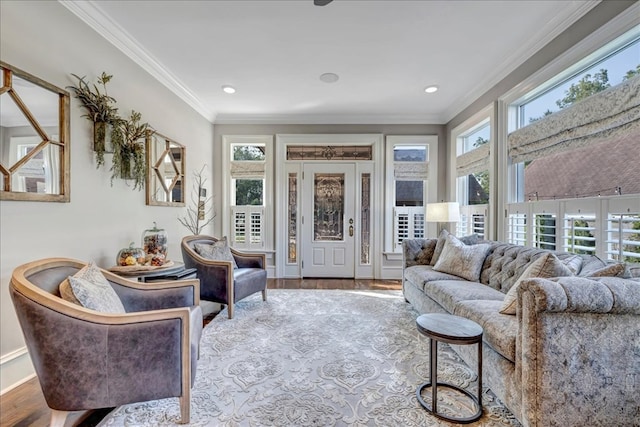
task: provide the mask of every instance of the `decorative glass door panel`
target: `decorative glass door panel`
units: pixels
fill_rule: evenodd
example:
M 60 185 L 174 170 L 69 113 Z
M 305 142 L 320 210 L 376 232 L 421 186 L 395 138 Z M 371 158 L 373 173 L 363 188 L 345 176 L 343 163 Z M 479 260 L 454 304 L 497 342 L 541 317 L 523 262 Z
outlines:
M 347 163 L 313 163 L 303 165 L 302 208 L 301 231 L 302 277 L 354 277 L 355 267 L 355 245 L 357 240 L 355 228 L 356 191 L 355 172 L 355 165 Z
M 325 174 L 321 173 L 314 176 L 314 216 L 313 220 L 314 236 L 314 240 L 319 241 L 342 241 L 344 238 L 344 196 L 345 174 Z

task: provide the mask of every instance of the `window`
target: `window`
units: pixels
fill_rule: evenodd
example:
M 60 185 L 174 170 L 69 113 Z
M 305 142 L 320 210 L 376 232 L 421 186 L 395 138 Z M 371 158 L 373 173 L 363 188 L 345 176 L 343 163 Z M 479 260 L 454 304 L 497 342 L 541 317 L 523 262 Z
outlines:
M 271 136 L 224 136 L 225 152 L 229 162 L 224 167 L 228 168 L 227 176 L 228 202 L 230 217 L 223 219 L 225 229 L 229 230 L 230 242 L 233 247 L 245 250 L 264 250 L 268 248 L 272 237 L 267 235 L 266 223 L 267 217 L 268 185 L 271 175 L 267 166 L 270 160 Z
M 508 175 L 509 198 L 505 207 L 507 211 L 506 237 L 510 242 L 619 260 L 638 259 L 635 226 L 640 208 L 640 170 L 633 165 L 640 164 L 640 151 L 638 147 L 640 117 L 635 112 L 640 104 L 637 94 L 640 89 L 640 27 L 637 26 L 517 99 L 509 103 L 507 121 L 509 128 L 507 146 L 510 171 Z
M 386 242 L 387 252 L 395 252 L 400 253 L 403 240 L 409 238 L 425 238 L 427 234 L 427 225 L 425 221 L 425 209 L 430 196 L 435 199 L 435 166 L 430 163 L 430 159 L 435 157 L 437 138 L 426 136 L 387 136 L 387 188 L 392 189 L 387 196 L 388 206 L 392 206 L 393 211 L 388 213 L 392 218 L 393 223 L 388 225 L 393 232 Z
M 452 131 L 452 139 L 456 142 L 451 153 L 455 163 L 452 169 L 455 170 L 455 192 L 454 197 L 460 204 L 460 220 L 456 225 L 456 235 L 478 234 L 484 238 L 490 238 L 488 227 L 489 208 L 491 189 L 490 153 L 491 141 L 491 107 L 488 107 Z

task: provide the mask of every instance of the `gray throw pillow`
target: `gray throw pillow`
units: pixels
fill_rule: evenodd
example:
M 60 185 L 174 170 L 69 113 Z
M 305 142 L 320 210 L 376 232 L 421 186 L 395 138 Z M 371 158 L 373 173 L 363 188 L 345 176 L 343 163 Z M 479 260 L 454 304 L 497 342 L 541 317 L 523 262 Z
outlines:
M 434 250 L 431 258 L 430 265 L 434 267 L 442 252 L 444 245 L 446 241 L 446 237 L 451 234 L 444 228 L 440 233 Z M 476 234 L 471 234 L 473 235 L 465 236 L 458 239 L 467 245 L 473 245 L 477 244 L 481 241 L 480 236 Z
M 474 282 L 478 281 L 483 264 L 491 247 L 489 243 L 471 245 L 467 245 L 455 236 L 449 234 L 446 239 L 441 255 L 433 268 L 433 270 L 455 275 Z
M 83 307 L 101 312 L 121 314 L 126 313 L 125 309 L 117 294 L 94 262 L 90 262 L 89 264 L 80 270 L 73 276 L 69 276 L 68 279 L 74 294 Z
M 234 269 L 239 268 L 228 245 L 226 236 L 211 244 L 196 243 L 194 246 L 196 252 L 205 259 L 216 261 L 224 261 L 231 262 Z
M 522 281 L 532 278 L 546 278 L 568 276 L 573 276 L 572 270 L 562 262 L 552 253 L 547 253 L 534 261 L 525 269 L 516 282 L 509 290 L 504 298 L 503 303 L 499 312 L 503 314 L 516 315 L 517 291 Z

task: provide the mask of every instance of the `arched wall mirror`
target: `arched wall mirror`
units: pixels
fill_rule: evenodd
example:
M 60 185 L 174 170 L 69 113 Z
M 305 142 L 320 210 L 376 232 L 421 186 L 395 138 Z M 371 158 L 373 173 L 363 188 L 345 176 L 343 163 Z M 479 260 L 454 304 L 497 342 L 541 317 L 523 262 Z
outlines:
M 161 206 L 185 206 L 184 193 L 185 184 L 184 179 L 186 148 L 177 142 L 154 131 L 147 131 L 146 142 L 147 170 L 146 193 L 146 205 Z
M 69 114 L 70 96 L 68 92 L 1 61 L 0 64 L 1 81 L 0 98 L 0 200 L 67 202 L 70 200 L 70 188 L 69 169 L 70 159 Z

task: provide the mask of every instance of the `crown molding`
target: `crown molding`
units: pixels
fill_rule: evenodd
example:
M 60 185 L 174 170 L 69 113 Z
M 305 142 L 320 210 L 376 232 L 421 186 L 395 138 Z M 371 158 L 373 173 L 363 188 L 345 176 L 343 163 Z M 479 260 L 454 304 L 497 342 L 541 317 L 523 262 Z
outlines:
M 290 114 L 271 114 L 258 115 L 236 114 L 218 114 L 213 122 L 215 124 L 335 124 L 429 124 L 442 125 L 446 123 L 441 115 L 397 115 L 355 114 L 332 114 L 320 115 Z
M 184 84 L 137 42 L 135 38 L 114 21 L 93 1 L 58 0 L 60 3 L 95 31 L 136 63 L 206 119 L 213 122 L 216 114 L 206 107 L 195 94 L 188 89 Z
M 564 11 L 559 13 L 530 38 L 532 41 L 525 49 L 516 51 L 495 67 L 496 73 L 481 81 L 475 86 L 475 90 L 471 91 L 465 96 L 458 99 L 443 113 L 446 122 L 450 121 L 454 118 L 481 96 L 492 88 L 514 71 L 528 59 L 558 36 L 602 1 L 600 0 L 589 0 L 582 2 L 570 1 L 565 3 Z M 573 7 L 576 2 L 580 6 L 576 8 Z

